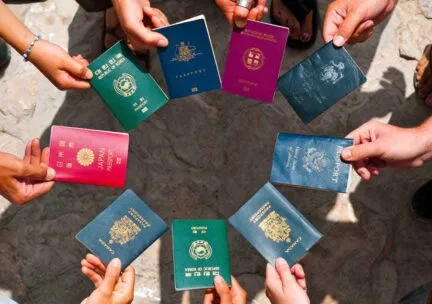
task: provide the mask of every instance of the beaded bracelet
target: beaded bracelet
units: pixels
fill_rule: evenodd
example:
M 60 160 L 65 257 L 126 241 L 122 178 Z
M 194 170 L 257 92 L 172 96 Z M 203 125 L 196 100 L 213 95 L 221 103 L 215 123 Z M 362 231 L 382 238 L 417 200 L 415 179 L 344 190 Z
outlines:
M 36 43 L 37 42 L 42 39 L 41 35 L 36 35 L 32 42 L 30 43 L 29 47 L 28 47 L 23 55 L 24 61 L 27 62 L 33 48 Z

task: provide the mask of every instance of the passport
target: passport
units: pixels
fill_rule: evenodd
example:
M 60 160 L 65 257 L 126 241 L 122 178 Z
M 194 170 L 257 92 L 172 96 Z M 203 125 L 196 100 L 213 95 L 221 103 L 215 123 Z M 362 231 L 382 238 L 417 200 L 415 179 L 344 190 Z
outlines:
M 244 236 L 260 253 L 270 264 L 274 265 L 277 258 L 282 257 L 291 265 L 295 264 L 298 260 L 308 252 L 308 250 L 318 242 L 322 235 L 275 187 L 268 182 L 251 198 L 232 216 L 229 219 L 230 224 Z
M 126 44 L 120 41 L 113 46 L 89 65 L 89 69 L 93 72 L 94 76 L 89 82 L 127 132 L 134 128 L 168 102 L 168 98 L 150 74 L 144 68 L 129 49 Z
M 69 127 L 57 126 L 51 126 L 49 166 L 55 169 L 56 173 L 55 181 L 60 182 L 90 184 L 111 187 L 124 187 L 126 179 L 126 175 L 128 159 L 129 139 L 129 134 Z
M 199 220 L 174 220 L 172 224 L 173 250 L 174 269 L 175 289 L 178 291 L 195 289 L 210 288 L 214 288 L 214 277 L 220 274 L 231 287 L 231 266 L 227 232 L 227 225 L 226 220 Z
M 237 95 L 269 103 L 273 102 L 274 97 L 277 85 L 278 77 L 284 54 L 289 33 L 289 28 L 278 26 L 266 23 L 248 20 L 245 29 L 234 28 L 232 33 L 226 60 L 222 84 L 223 91 Z
M 164 35 L 169 41 L 169 45 L 164 48 L 158 48 L 158 54 L 168 88 L 171 99 L 179 98 L 214 90 L 221 88 L 221 82 L 212 44 L 204 15 L 202 15 L 168 26 L 155 29 L 153 30 Z
M 348 192 L 351 178 L 351 164 L 343 162 L 341 158 L 341 153 L 344 148 L 352 146 L 354 143 L 352 139 L 304 135 L 297 134 L 279 133 L 276 140 L 275 149 L 273 159 L 270 182 L 326 190 L 340 192 Z
M 128 189 L 109 206 L 97 216 L 76 235 L 76 239 L 89 249 L 92 253 L 99 257 L 106 265 L 114 258 L 119 258 L 122 263 L 122 271 L 130 264 L 144 251 L 159 238 L 165 233 L 168 227 L 164 221 L 142 200 L 131 190 Z
M 366 80 L 365 76 L 354 61 L 345 48 L 336 48 L 333 43 L 329 43 L 321 48 L 308 58 L 280 77 L 278 85 L 280 91 L 302 120 L 304 123 L 308 123 L 332 106 L 356 88 L 363 84 Z

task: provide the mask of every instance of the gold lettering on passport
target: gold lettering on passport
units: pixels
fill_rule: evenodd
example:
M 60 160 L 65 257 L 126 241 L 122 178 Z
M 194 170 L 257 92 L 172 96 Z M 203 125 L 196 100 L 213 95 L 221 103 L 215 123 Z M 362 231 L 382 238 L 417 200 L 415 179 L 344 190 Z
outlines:
M 242 36 L 243 35 L 255 38 L 259 40 L 262 40 L 267 41 L 273 43 L 277 43 L 277 41 L 273 35 L 261 32 L 249 29 L 246 29 L 241 32 Z
M 136 209 L 132 208 L 130 208 L 128 212 L 128 213 L 141 227 L 141 228 L 145 229 L 150 227 L 151 225 Z
M 255 224 L 256 223 L 271 209 L 271 206 L 269 202 L 266 202 L 263 206 L 254 213 L 249 219 L 250 222 Z
M 302 237 L 298 237 L 287 249 L 285 252 L 287 253 L 291 252 L 294 248 L 295 247 L 301 243 Z
M 114 222 L 109 232 L 111 238 L 109 242 L 111 244 L 116 244 L 124 245 L 131 241 L 135 239 L 135 238 L 141 230 L 138 225 L 133 222 L 126 214 L 121 219 Z
M 287 243 L 291 242 L 290 233 L 291 233 L 291 229 L 287 222 L 286 218 L 285 218 L 280 215 L 275 211 L 273 211 L 268 215 L 264 219 L 259 225 L 260 229 L 264 232 L 265 237 L 277 243 L 283 242 L 287 242 Z
M 106 249 L 113 255 L 115 254 L 115 252 L 106 242 L 99 238 L 98 240 L 101 245 Z
M 333 168 L 332 179 L 332 180 L 334 183 L 338 183 L 340 175 L 339 173 L 341 165 L 342 165 L 342 161 L 340 157 L 341 152 L 342 154 L 343 147 L 341 146 L 337 146 L 337 148 L 335 160 L 335 167 Z
M 208 227 L 206 226 L 192 226 L 191 229 L 192 233 L 195 234 L 206 234 L 207 232 Z

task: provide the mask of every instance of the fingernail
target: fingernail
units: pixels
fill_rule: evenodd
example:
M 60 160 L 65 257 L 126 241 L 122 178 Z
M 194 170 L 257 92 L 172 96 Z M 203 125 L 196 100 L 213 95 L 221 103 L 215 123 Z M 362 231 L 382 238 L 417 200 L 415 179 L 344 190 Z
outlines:
M 240 28 L 244 28 L 246 26 L 246 22 L 245 22 L 242 20 L 235 20 L 235 25 Z
M 87 68 L 86 76 L 85 74 L 86 79 L 92 79 L 93 75 L 92 71 L 88 69 Z
M 55 170 L 52 168 L 48 168 L 46 178 L 47 181 L 50 181 L 54 179 L 56 174 Z
M 264 9 L 265 14 L 269 13 L 268 12 L 268 8 L 266 6 Z
M 120 259 L 116 258 L 115 257 L 112 261 L 112 266 L 117 268 L 121 268 L 121 263 Z
M 333 41 L 334 45 L 338 47 L 340 47 L 344 45 L 345 43 L 345 38 L 339 35 L 337 36 L 333 39 Z
M 223 280 L 222 276 L 218 275 L 216 277 L 215 275 L 214 281 L 215 285 L 219 285 L 224 283 L 224 278 Z
M 348 159 L 352 157 L 352 153 L 350 149 L 344 149 L 341 154 L 343 159 Z
M 303 35 L 302 33 L 302 41 L 307 42 L 310 40 L 310 36 L 312 36 L 308 33 L 304 33 Z
M 284 266 L 288 266 L 288 264 L 285 259 L 284 259 L 280 257 L 279 256 L 276 260 L 276 266 L 280 267 Z
M 157 46 L 160 47 L 167 47 L 168 45 L 168 40 L 160 39 L 162 40 L 158 40 L 157 42 Z

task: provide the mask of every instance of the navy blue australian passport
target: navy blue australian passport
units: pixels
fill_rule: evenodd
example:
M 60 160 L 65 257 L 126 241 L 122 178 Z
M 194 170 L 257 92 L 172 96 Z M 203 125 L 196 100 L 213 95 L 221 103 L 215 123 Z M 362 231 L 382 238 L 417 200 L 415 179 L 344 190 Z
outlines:
M 319 115 L 335 104 L 345 96 L 365 82 L 366 78 L 355 62 L 345 48 L 336 48 L 333 43 L 329 43 L 321 48 L 305 60 L 283 75 L 279 78 L 278 87 L 280 91 L 297 113 L 304 123 L 309 123 Z
M 268 182 L 233 215 L 229 218 L 229 222 L 254 246 L 269 263 L 275 266 L 275 261 L 278 257 L 282 257 L 291 265 L 295 264 L 322 236 L 320 232 L 289 202 L 273 185 Z
M 284 133 L 279 133 L 276 140 L 270 179 L 271 183 L 276 183 L 341 192 L 348 192 L 350 183 L 352 170 L 351 165 L 342 161 L 341 156 L 342 149 L 353 145 L 352 139 Z
M 119 258 L 122 263 L 122 270 L 135 260 L 138 256 L 154 242 L 165 233 L 168 227 L 164 221 L 155 213 L 131 190 L 126 190 L 124 193 L 79 232 L 75 237 L 94 254 L 100 258 L 107 265 L 114 258 Z
M 168 87 L 170 98 L 175 99 L 221 88 L 221 82 L 212 44 L 204 15 L 202 15 L 168 26 L 155 29 L 153 30 L 164 35 L 169 41 L 168 47 L 164 48 L 158 48 L 158 52 L 161 64 Z

